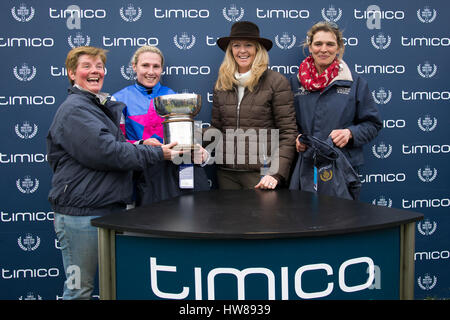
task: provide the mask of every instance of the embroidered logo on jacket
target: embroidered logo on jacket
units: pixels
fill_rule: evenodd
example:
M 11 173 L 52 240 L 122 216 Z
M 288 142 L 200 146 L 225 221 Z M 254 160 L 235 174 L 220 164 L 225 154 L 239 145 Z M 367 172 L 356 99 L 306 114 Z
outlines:
M 351 88 L 349 87 L 336 87 L 336 92 L 339 94 L 344 94 L 348 95 L 350 92 Z

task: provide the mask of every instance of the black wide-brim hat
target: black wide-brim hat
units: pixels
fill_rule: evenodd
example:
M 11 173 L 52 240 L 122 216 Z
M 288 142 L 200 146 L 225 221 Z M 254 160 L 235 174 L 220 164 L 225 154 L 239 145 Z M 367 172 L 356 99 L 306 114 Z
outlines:
M 217 41 L 217 45 L 224 51 L 226 51 L 228 45 L 231 40 L 237 40 L 241 39 L 257 41 L 268 51 L 272 48 L 273 44 L 271 40 L 264 38 L 260 37 L 260 33 L 259 29 L 257 25 L 249 21 L 240 21 L 233 24 L 231 28 L 230 35 L 226 37 L 219 38 Z

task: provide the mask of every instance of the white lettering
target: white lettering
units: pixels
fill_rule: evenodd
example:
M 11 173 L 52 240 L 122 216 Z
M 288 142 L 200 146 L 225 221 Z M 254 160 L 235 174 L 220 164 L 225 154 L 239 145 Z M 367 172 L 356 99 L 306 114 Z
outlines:
M 296 19 L 304 19 L 309 18 L 310 14 L 309 10 L 283 9 L 267 9 L 267 10 L 256 8 L 256 12 L 257 18 L 263 19 L 265 18 L 269 18 Z
M 333 269 L 329 264 L 323 263 L 318 263 L 301 266 L 296 270 L 294 277 L 294 285 L 296 294 L 299 298 L 308 299 L 325 297 L 331 294 L 335 287 L 330 276 L 333 275 Z M 369 257 L 359 257 L 344 261 L 339 267 L 338 280 L 340 289 L 344 292 L 350 293 L 367 289 L 372 287 L 375 277 L 375 266 L 373 260 Z M 217 276 L 230 275 L 235 276 L 237 283 L 237 296 L 238 300 L 245 300 L 245 281 L 248 275 L 263 275 L 267 282 L 267 296 L 269 300 L 275 300 L 275 288 L 276 278 L 274 272 L 268 268 L 260 267 L 253 267 L 240 270 L 235 268 L 223 267 L 210 269 L 206 280 L 207 286 L 208 300 L 215 300 L 216 285 L 215 280 Z M 185 299 L 189 294 L 191 288 L 183 285 L 181 293 L 173 293 L 163 292 L 159 289 L 158 282 L 158 272 L 168 272 L 177 273 L 177 266 L 170 266 L 158 265 L 155 257 L 150 257 L 150 274 L 151 288 L 153 292 L 157 297 L 167 299 Z M 324 290 L 315 292 L 305 292 L 302 286 L 302 278 L 306 276 L 308 271 L 324 270 L 329 280 Z M 351 286 L 347 285 L 346 278 L 346 269 L 353 265 L 361 264 L 362 263 L 368 264 L 368 268 L 363 268 L 364 274 L 368 273 L 367 279 L 364 283 Z M 194 267 L 194 280 L 195 300 L 202 300 L 202 267 Z M 288 280 L 288 267 L 281 267 L 280 271 L 281 289 L 281 297 L 284 301 L 289 299 Z M 378 267 L 379 277 L 381 278 L 381 269 Z
M 155 18 L 161 19 L 168 18 L 186 18 L 193 19 L 200 18 L 204 19 L 209 18 L 210 12 L 209 14 L 209 10 L 205 9 L 199 9 L 201 10 L 193 9 L 162 9 L 154 8 L 154 14 Z

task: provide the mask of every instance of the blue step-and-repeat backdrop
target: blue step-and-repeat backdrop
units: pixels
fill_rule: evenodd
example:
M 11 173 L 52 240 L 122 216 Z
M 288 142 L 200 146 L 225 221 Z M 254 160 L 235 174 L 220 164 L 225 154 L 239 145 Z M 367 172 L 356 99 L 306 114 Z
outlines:
M 367 79 L 383 120 L 384 128 L 376 139 L 365 148 L 366 164 L 360 173 L 363 184 L 362 201 L 377 205 L 416 211 L 426 216 L 416 227 L 415 278 L 415 298 L 450 298 L 450 260 L 450 165 L 450 84 L 444 73 L 450 71 L 450 3 L 442 0 L 306 1 L 285 0 L 273 1 L 241 1 L 171 0 L 165 1 L 131 0 L 123 1 L 7 0 L 0 3 L 0 140 L 0 299 L 61 299 L 64 276 L 60 251 L 53 229 L 53 215 L 47 199 L 52 174 L 46 160 L 45 137 L 55 111 L 66 96 L 68 81 L 64 63 L 67 52 L 75 46 L 88 45 L 109 49 L 104 91 L 113 93 L 135 81 L 129 62 L 132 53 L 141 45 L 156 45 L 164 52 L 166 60 L 162 82 L 178 92 L 197 92 L 203 96 L 203 108 L 197 119 L 209 123 L 211 114 L 212 90 L 224 53 L 215 45 L 216 38 L 228 35 L 233 21 L 249 20 L 259 24 L 263 36 L 271 39 L 274 45 L 270 53 L 270 68 L 289 76 L 298 73 L 298 66 L 304 56 L 301 46 L 307 30 L 318 20 L 335 21 L 344 32 L 346 47 L 344 59 L 353 71 Z

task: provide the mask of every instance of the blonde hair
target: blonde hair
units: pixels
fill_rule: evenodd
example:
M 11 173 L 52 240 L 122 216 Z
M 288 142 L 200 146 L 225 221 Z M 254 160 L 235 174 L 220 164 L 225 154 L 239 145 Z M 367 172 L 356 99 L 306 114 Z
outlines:
M 219 69 L 218 76 L 215 86 L 215 90 L 223 91 L 232 90 L 233 86 L 239 84 L 235 77 L 235 74 L 238 70 L 238 65 L 235 60 L 232 53 L 232 42 L 231 40 L 227 47 L 223 61 Z M 259 43 L 255 41 L 252 41 L 256 48 L 256 53 L 255 58 L 251 66 L 251 76 L 248 80 L 245 85 L 250 91 L 253 91 L 263 73 L 267 70 L 269 62 L 269 58 L 267 50 Z
M 320 31 L 328 32 L 334 34 L 336 38 L 337 44 L 340 50 L 338 57 L 338 60 L 341 60 L 344 54 L 345 48 L 343 37 L 343 33 L 335 23 L 331 23 L 326 21 L 322 21 L 313 25 L 308 31 L 306 40 L 303 45 L 303 49 L 308 48 L 312 44 L 313 38 L 316 33 Z
M 107 50 L 100 48 L 88 46 L 80 46 L 70 50 L 66 58 L 66 62 L 65 63 L 67 71 L 71 70 L 74 74 L 78 66 L 78 60 L 81 55 L 88 55 L 94 57 L 99 57 L 102 61 L 104 68 L 106 64 L 106 56 Z M 71 79 L 68 72 L 68 78 L 71 84 L 74 85 L 74 80 Z
M 155 53 L 159 55 L 161 59 L 161 67 L 165 66 L 164 65 L 164 57 L 162 51 L 156 47 L 152 46 L 142 46 L 135 51 L 130 61 L 130 63 L 135 66 L 136 66 L 138 62 L 139 55 L 146 52 L 150 52 Z

